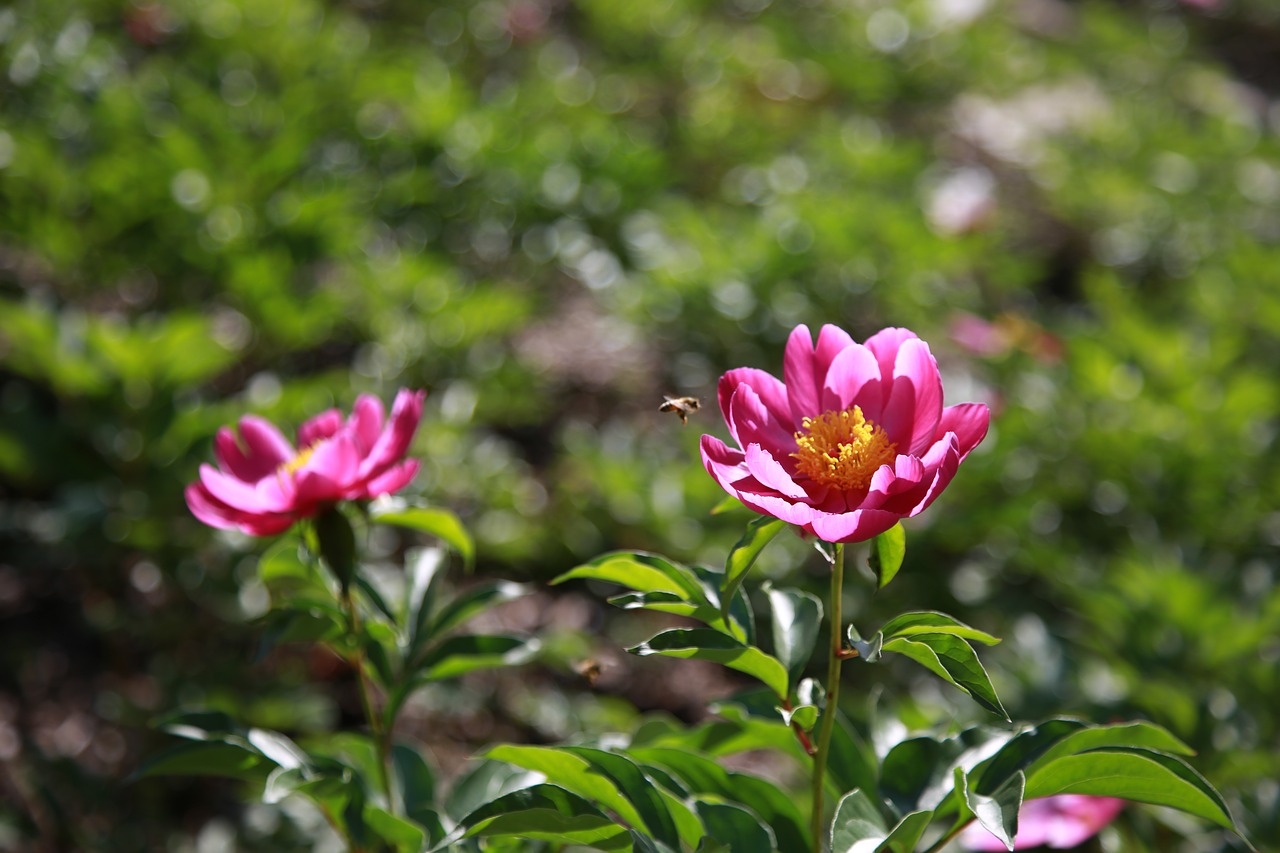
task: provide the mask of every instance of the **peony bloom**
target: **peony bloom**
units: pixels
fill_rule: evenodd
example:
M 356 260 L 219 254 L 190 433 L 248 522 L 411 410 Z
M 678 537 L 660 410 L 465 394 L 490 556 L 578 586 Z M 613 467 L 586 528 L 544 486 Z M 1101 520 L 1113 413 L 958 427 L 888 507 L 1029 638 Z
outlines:
M 1110 797 L 1079 795 L 1057 795 L 1024 802 L 1019 814 L 1019 828 L 1015 840 L 1015 851 L 1043 846 L 1058 849 L 1070 849 L 1076 847 L 1097 833 L 1114 819 L 1124 807 L 1126 801 Z M 1005 844 L 975 822 L 969 826 L 961 836 L 961 842 L 967 849 L 975 851 L 1006 851 Z
M 299 519 L 314 516 L 337 501 L 367 499 L 398 491 L 418 472 L 419 461 L 402 459 L 421 419 L 425 391 L 400 390 L 387 420 L 380 399 L 366 395 L 360 396 L 346 421 L 335 408 L 306 421 L 299 430 L 297 451 L 274 425 L 259 417 L 245 416 L 239 423 L 239 438 L 226 426 L 215 437 L 215 454 L 219 468 L 202 464 L 199 479 L 188 486 L 184 494 L 190 510 L 200 521 L 219 529 L 238 529 L 252 536 L 280 534 Z
M 932 503 L 953 478 L 960 463 L 987 434 L 990 412 L 985 404 L 965 403 L 945 408 L 938 367 L 927 345 L 906 329 L 886 328 L 861 345 L 836 326 L 824 325 L 814 346 L 809 329 L 802 324 L 792 332 L 784 352 L 784 382 L 759 369 L 740 367 L 721 376 L 718 389 L 719 405 L 738 448 L 704 434 L 700 451 L 706 469 L 723 488 L 753 510 L 796 525 L 827 542 L 864 542 L 892 527 L 899 519 L 919 514 Z

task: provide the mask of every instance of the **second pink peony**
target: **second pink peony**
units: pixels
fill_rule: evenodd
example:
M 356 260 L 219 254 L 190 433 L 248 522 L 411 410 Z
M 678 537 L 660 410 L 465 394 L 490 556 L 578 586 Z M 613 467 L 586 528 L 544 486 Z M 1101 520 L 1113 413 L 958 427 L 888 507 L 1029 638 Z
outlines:
M 908 329 L 886 328 L 860 344 L 835 325 L 824 325 L 815 343 L 807 325 L 795 327 L 785 348 L 782 380 L 761 369 L 742 367 L 722 375 L 718 388 L 719 405 L 736 447 L 707 434 L 701 438 L 701 455 L 707 471 L 730 494 L 755 511 L 786 521 L 829 543 L 863 542 L 924 511 L 952 480 L 960 464 L 987 434 L 991 412 L 983 403 L 963 403 L 944 408 L 941 376 L 929 346 Z

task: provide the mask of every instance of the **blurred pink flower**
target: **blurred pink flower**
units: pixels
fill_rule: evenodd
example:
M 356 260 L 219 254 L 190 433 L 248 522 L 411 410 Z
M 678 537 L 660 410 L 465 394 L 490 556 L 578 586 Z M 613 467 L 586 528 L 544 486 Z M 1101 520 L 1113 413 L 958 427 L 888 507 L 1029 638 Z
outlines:
M 701 453 L 706 470 L 726 491 L 757 512 L 779 518 L 831 543 L 867 541 L 891 527 L 901 518 L 915 516 L 928 507 L 951 481 L 960 463 L 987 434 L 990 413 L 986 404 L 966 403 L 944 408 L 941 377 L 928 345 L 907 329 L 885 328 L 861 345 L 836 326 L 824 325 L 814 346 L 809 328 L 801 324 L 792 333 L 784 350 L 784 383 L 765 371 L 746 367 L 728 371 L 719 381 L 719 404 L 737 449 L 709 435 L 702 436 Z
M 313 516 L 336 501 L 372 498 L 402 489 L 418 471 L 419 461 L 403 458 L 420 421 L 425 392 L 402 389 L 397 395 L 388 421 L 381 400 L 364 394 L 357 399 L 352 415 L 345 421 L 338 409 L 330 409 L 305 422 L 298 432 L 298 451 L 272 423 L 250 414 L 239 421 L 239 437 L 228 428 L 220 428 L 214 443 L 218 467 L 201 465 L 199 480 L 186 487 L 185 498 L 192 513 L 205 524 L 222 529 L 237 529 L 252 536 L 280 534 L 299 519 Z
M 1095 835 L 1116 817 L 1126 804 L 1125 800 L 1107 797 L 1079 795 L 1058 795 L 1024 802 L 1019 815 L 1019 829 L 1015 839 L 1015 851 L 1043 846 L 1058 849 L 1071 849 Z M 975 822 L 969 826 L 961 836 L 961 844 L 972 851 L 1003 851 L 1007 849 L 1001 841 Z

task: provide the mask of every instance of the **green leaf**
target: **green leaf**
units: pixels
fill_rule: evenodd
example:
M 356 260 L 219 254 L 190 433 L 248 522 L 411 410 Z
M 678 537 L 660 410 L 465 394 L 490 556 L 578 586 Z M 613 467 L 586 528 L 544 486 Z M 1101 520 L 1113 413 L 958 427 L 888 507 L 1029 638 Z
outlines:
M 445 509 L 412 505 L 402 499 L 392 498 L 382 498 L 370 505 L 370 519 L 378 523 L 393 525 L 410 529 L 433 536 L 447 544 L 463 557 L 465 570 L 469 572 L 474 565 L 475 553 L 474 540 L 455 514 Z
M 490 749 L 483 756 L 542 773 L 548 781 L 615 813 L 631 827 L 645 829 L 652 832 L 652 828 L 647 826 L 636 806 L 621 793 L 616 783 L 588 759 L 559 748 L 530 746 L 501 745 Z M 673 846 L 679 847 L 678 840 Z
M 757 853 L 778 849 L 773 833 L 754 815 L 742 807 L 728 803 L 712 802 L 700 799 L 695 801 L 694 807 L 706 830 L 707 835 L 724 845 L 730 853 Z
M 527 588 L 517 583 L 502 581 L 497 583 L 481 585 L 462 592 L 440 610 L 439 615 L 431 621 L 428 635 L 434 637 L 462 624 L 474 616 L 500 604 L 518 599 L 527 593 Z
M 837 793 L 858 787 L 871 792 L 877 788 L 879 772 L 879 762 L 873 748 L 863 738 L 844 715 L 837 709 L 836 723 L 832 736 L 828 766 L 828 775 L 831 782 L 836 785 Z
M 651 834 L 658 841 L 679 847 L 680 837 L 676 823 L 666 802 L 659 791 L 639 767 L 629 758 L 620 754 L 587 747 L 563 747 L 564 751 L 577 756 L 589 762 L 594 771 L 606 775 L 635 808 Z
M 999 644 L 1000 639 L 989 634 L 973 628 L 946 614 L 934 611 L 916 611 L 903 614 L 889 621 L 880 630 L 886 639 L 898 637 L 909 637 L 920 634 L 933 633 L 947 634 L 989 645 Z
M 349 587 L 354 577 L 356 565 L 356 549 L 354 533 L 349 520 L 338 507 L 332 506 L 314 519 L 314 529 L 321 555 L 324 560 L 344 591 Z
M 875 849 L 872 845 L 878 845 L 888 837 L 888 829 L 879 808 L 862 789 L 854 789 L 841 798 L 837 805 L 834 819 L 831 825 L 831 853 L 862 853 Z
M 259 728 L 253 728 L 248 731 L 247 741 L 267 758 L 283 768 L 302 768 L 311 763 L 308 754 L 289 738 L 281 733 Z
M 967 808 L 973 813 L 982 827 L 995 836 L 1012 851 L 1018 828 L 1018 816 L 1023 801 L 1026 779 L 1021 770 L 1015 773 L 990 797 L 970 789 L 967 777 L 962 768 L 956 768 L 956 789 L 961 791 Z
M 755 618 L 748 595 L 740 586 L 728 609 L 728 617 L 724 615 L 720 596 L 724 583 L 724 572 L 719 569 L 698 565 L 689 568 L 698 580 L 704 597 L 717 612 L 716 617 L 705 620 L 707 624 L 733 636 L 750 645 L 755 645 Z
M 921 837 L 934 817 L 934 812 L 927 810 L 908 813 L 890 832 L 886 839 L 876 849 L 876 853 L 913 853 Z
M 694 794 L 711 795 L 742 804 L 770 826 L 781 850 L 804 850 L 809 847 L 805 822 L 793 799 L 771 782 L 748 774 L 726 772 L 716 761 L 680 748 L 664 747 L 641 747 L 628 750 L 628 754 L 647 765 L 655 765 L 672 773 Z
M 439 830 L 439 820 L 435 807 L 435 781 L 433 772 L 419 751 L 403 743 L 399 743 L 392 746 L 390 763 L 391 777 L 392 811 L 405 815 L 423 827 Z
M 917 737 L 896 744 L 886 756 L 880 769 L 879 788 L 881 795 L 888 799 L 899 814 L 938 809 L 953 793 L 954 771 L 958 766 L 968 773 L 998 750 L 1013 734 L 983 727 L 969 729 L 949 738 Z
M 781 707 L 777 709 L 786 725 L 795 725 L 804 731 L 811 731 L 818 719 L 819 713 L 818 707 L 814 705 L 801 705 L 789 710 Z
M 1228 808 L 1216 790 L 1192 768 L 1179 758 L 1150 750 L 1109 748 L 1057 758 L 1041 767 L 1027 781 L 1026 798 L 1031 799 L 1061 794 L 1083 794 L 1114 797 L 1178 809 L 1229 829 L 1236 829 Z
M 882 589 L 890 583 L 898 572 L 904 560 L 906 543 L 905 531 L 900 522 L 873 539 L 869 561 L 869 565 L 877 580 L 877 588 Z
M 453 678 L 474 670 L 524 664 L 539 650 L 538 640 L 498 635 L 461 635 L 448 638 L 427 651 L 416 667 L 415 681 L 419 683 Z
M 424 829 L 401 817 L 397 816 L 378 806 L 366 804 L 363 814 L 363 820 L 369 831 L 393 846 L 397 853 L 419 853 L 425 846 L 428 840 L 428 836 Z
M 816 645 L 823 616 L 823 608 L 820 600 L 814 595 L 795 589 L 777 589 L 767 584 L 764 588 L 770 609 L 770 620 L 774 652 L 777 658 L 788 671 L 788 696 L 799 681 Z
M 717 515 L 725 513 L 739 511 L 746 512 L 749 510 L 735 496 L 727 496 L 712 508 L 709 512 L 710 515 Z
M 979 793 L 989 794 L 998 789 L 1019 770 L 1026 771 L 1034 761 L 1068 735 L 1086 728 L 1086 724 L 1078 720 L 1064 719 L 1053 719 L 1013 735 L 995 754 L 977 767 L 973 777 L 977 779 L 977 783 L 970 782 Z
M 628 651 L 643 656 L 656 654 L 673 657 L 714 661 L 752 676 L 765 684 L 781 699 L 785 700 L 788 692 L 788 677 L 785 667 L 775 658 L 754 647 L 744 645 L 733 638 L 712 629 L 672 629 L 661 633 Z
M 573 579 L 589 579 L 611 582 L 643 593 L 664 592 L 679 596 L 690 603 L 709 605 L 696 576 L 689 568 L 657 555 L 644 552 L 619 552 L 606 553 L 551 580 L 552 585 Z
M 910 638 L 901 637 L 886 641 L 883 647 L 884 652 L 895 652 L 910 658 L 970 695 L 982 706 L 1008 720 L 1007 713 L 1001 704 L 988 675 L 973 650 L 964 640 L 949 634 L 928 633 L 916 635 Z
M 411 660 L 430 637 L 424 629 L 431 615 L 445 564 L 445 551 L 437 546 L 411 550 L 406 560 L 406 575 L 405 612 L 404 623 L 409 641 L 406 654 Z
M 502 761 L 473 759 L 470 766 L 455 780 L 449 791 L 444 811 L 455 823 L 462 822 L 466 816 L 509 793 L 536 785 L 544 780 L 542 774 L 513 766 Z
M 1195 755 L 1194 751 L 1164 728 L 1148 722 L 1139 721 L 1106 726 L 1086 728 L 1067 735 L 1048 748 L 1027 770 L 1028 777 L 1033 776 L 1045 764 L 1064 756 L 1109 747 L 1136 747 L 1170 754 Z
M 256 753 L 243 747 L 221 742 L 194 741 L 181 743 L 168 750 L 145 761 L 129 778 L 133 780 L 164 775 L 210 776 L 259 781 L 264 780 L 273 766 Z
M 722 590 L 720 596 L 721 607 L 727 616 L 729 607 L 751 567 L 765 547 L 785 526 L 785 522 L 768 516 L 760 516 L 750 521 L 744 534 L 730 552 L 727 559 Z

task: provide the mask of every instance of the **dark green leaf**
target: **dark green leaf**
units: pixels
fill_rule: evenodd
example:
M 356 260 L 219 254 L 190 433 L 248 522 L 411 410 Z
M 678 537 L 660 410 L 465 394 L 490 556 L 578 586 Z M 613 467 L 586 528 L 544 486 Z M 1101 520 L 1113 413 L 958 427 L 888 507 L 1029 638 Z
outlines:
M 770 609 L 770 622 L 775 656 L 788 671 L 788 691 L 795 688 L 813 652 L 822 622 L 823 608 L 820 600 L 814 595 L 794 589 L 777 589 L 766 584 L 765 590 Z
M 474 565 L 475 551 L 474 541 L 457 516 L 445 509 L 411 505 L 400 499 L 385 498 L 374 502 L 370 507 L 370 516 L 373 521 L 411 529 L 433 536 L 450 546 L 462 556 L 467 572 Z
M 859 788 L 868 791 L 876 790 L 879 773 L 879 762 L 874 751 L 843 714 L 837 710 L 836 724 L 832 736 L 828 766 L 828 777 L 839 792 Z
M 729 553 L 724 574 L 724 583 L 720 597 L 721 609 L 727 613 L 729 606 L 750 569 L 766 545 L 785 527 L 785 522 L 768 516 L 760 516 L 750 521 L 744 534 Z
M 410 821 L 395 815 L 376 805 L 365 805 L 363 820 L 369 831 L 392 846 L 399 853 L 419 853 L 428 842 L 428 835 L 423 829 Z
M 898 572 L 904 560 L 906 543 L 904 529 L 900 522 L 873 539 L 869 561 L 869 565 L 877 580 L 877 588 L 882 589 L 890 583 Z
M 916 845 L 932 820 L 934 812 L 927 810 L 910 813 L 904 817 L 890 832 L 887 838 L 876 849 L 876 853 L 913 853 L 916 849 Z
M 379 618 L 384 618 L 392 625 L 396 624 L 398 620 L 396 612 L 387 602 L 380 591 L 366 578 L 358 574 L 354 578 L 355 585 L 380 615 Z
M 975 791 L 989 795 L 999 788 L 1019 770 L 1026 771 L 1040 756 L 1068 735 L 1086 728 L 1086 724 L 1077 720 L 1055 719 L 1018 733 L 1010 739 L 988 760 L 980 764 L 973 775 L 977 782 L 969 781 Z
M 894 652 L 909 657 L 952 684 L 970 694 L 980 705 L 1007 720 L 1008 716 L 1000 702 L 988 675 L 971 647 L 963 640 L 953 635 L 929 633 L 916 635 L 910 638 L 901 637 L 886 641 L 883 646 L 884 652 Z
M 927 633 L 944 633 L 989 645 L 999 644 L 1000 639 L 989 634 L 973 628 L 946 614 L 934 611 L 917 611 L 903 614 L 891 620 L 880 629 L 885 638 L 906 637 Z
M 431 769 L 419 751 L 405 744 L 394 744 L 391 750 L 391 775 L 392 811 L 405 815 L 422 826 L 432 828 L 438 825 L 438 817 L 435 808 L 435 779 Z
M 1179 758 L 1148 750 L 1113 748 L 1060 757 L 1040 767 L 1027 783 L 1026 798 L 1030 799 L 1062 794 L 1083 794 L 1114 797 L 1175 808 L 1230 829 L 1236 828 L 1227 807 L 1216 790 L 1193 769 Z
M 500 604 L 514 600 L 526 594 L 527 590 L 524 586 L 511 582 L 503 581 L 497 583 L 481 585 L 460 593 L 446 605 L 442 607 L 438 616 L 432 620 L 427 635 L 434 637 L 462 624 L 472 617 Z
M 786 670 L 780 662 L 757 648 L 744 645 L 733 638 L 712 629 L 673 629 L 661 633 L 628 651 L 641 656 L 656 654 L 673 657 L 714 661 L 752 676 L 765 684 L 781 699 L 785 699 L 788 692 L 788 679 Z
M 674 846 L 679 846 L 680 839 L 674 818 L 659 791 L 632 760 L 620 754 L 587 747 L 564 747 L 563 751 L 582 758 L 591 765 L 592 771 L 606 775 L 634 807 L 652 836 L 659 841 Z
M 1003 743 L 1012 737 L 1012 733 L 983 728 L 972 728 L 948 738 L 917 737 L 898 743 L 887 753 L 880 770 L 879 788 L 882 795 L 890 801 L 899 814 L 905 815 L 916 811 L 937 809 L 952 794 L 955 768 L 959 767 L 967 773 L 997 751 Z
M 695 800 L 695 809 L 703 824 L 708 835 L 723 844 L 730 853 L 759 853 L 778 849 L 772 831 L 754 815 L 742 807 L 732 804 Z
M 314 529 L 321 556 L 344 590 L 348 588 L 355 574 L 356 562 L 356 548 L 354 535 L 350 522 L 340 509 L 333 505 L 314 519 Z
M 480 669 L 520 665 L 530 660 L 539 648 L 538 640 L 498 635 L 461 635 L 448 638 L 427 651 L 417 666 L 416 681 L 421 682 L 442 680 Z
M 262 781 L 274 767 L 253 751 L 223 742 L 208 742 L 196 741 L 182 743 L 144 762 L 131 776 L 130 780 L 165 775 L 206 776 L 233 778 Z
M 443 549 L 435 546 L 412 550 L 406 558 L 405 628 L 409 639 L 407 656 L 412 658 L 430 637 L 424 629 L 431 615 L 445 564 L 445 553 Z

